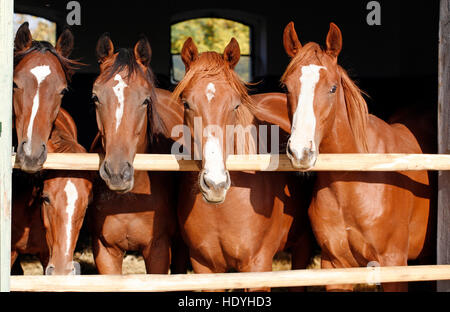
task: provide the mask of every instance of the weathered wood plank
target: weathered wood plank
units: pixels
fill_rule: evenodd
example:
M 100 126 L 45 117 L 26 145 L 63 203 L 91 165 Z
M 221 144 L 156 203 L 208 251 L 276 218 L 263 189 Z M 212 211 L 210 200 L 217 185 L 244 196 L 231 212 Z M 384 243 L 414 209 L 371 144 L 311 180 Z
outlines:
M 10 159 L 12 140 L 12 94 L 13 60 L 13 0 L 2 0 L 0 3 L 0 128 L 0 212 L 0 291 L 4 292 L 9 291 L 11 228 L 11 176 L 12 172 Z
M 316 164 L 310 171 L 396 171 L 419 170 L 450 170 L 450 155 L 416 154 L 320 154 Z M 286 155 L 229 155 L 226 165 L 228 170 L 235 171 L 247 170 L 252 171 L 299 171 L 293 167 Z M 201 168 L 199 161 L 189 160 L 177 160 L 176 155 L 164 154 L 137 154 L 134 161 L 135 170 L 183 171 L 197 171 Z M 43 169 L 78 170 L 98 170 L 101 160 L 101 155 L 92 153 L 49 153 Z M 13 156 L 11 160 L 15 167 L 18 167 Z
M 439 51 L 439 71 L 438 118 L 438 140 L 439 148 L 438 152 L 441 154 L 450 154 L 450 0 L 441 0 L 440 5 L 440 23 L 439 38 L 440 42 Z M 446 171 L 439 172 L 438 183 L 439 187 L 438 194 L 438 208 L 437 261 L 438 264 L 450 264 L 450 172 Z M 438 282 L 438 291 L 450 291 L 450 281 Z
M 391 282 L 440 280 L 450 279 L 450 265 L 439 266 L 431 265 L 429 266 L 378 267 L 335 269 L 324 269 L 294 270 L 270 272 L 234 273 L 206 274 L 146 275 L 95 275 L 73 276 L 11 276 L 11 291 L 72 292 L 142 292 L 228 289 L 267 287 L 312 286 L 340 284 L 378 283 Z

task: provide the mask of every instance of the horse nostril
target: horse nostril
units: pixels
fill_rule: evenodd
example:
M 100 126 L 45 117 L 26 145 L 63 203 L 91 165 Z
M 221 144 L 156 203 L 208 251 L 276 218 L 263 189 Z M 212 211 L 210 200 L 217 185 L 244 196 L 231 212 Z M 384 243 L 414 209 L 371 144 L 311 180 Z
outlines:
M 223 182 L 218 185 L 219 188 L 222 188 L 227 190 L 229 189 L 231 185 L 231 181 L 229 171 L 227 170 L 225 171 L 226 175 L 226 181 Z
M 122 179 L 125 181 L 130 181 L 132 179 L 133 175 L 133 169 L 132 165 L 128 162 L 127 162 L 122 172 Z
M 45 144 L 42 144 L 42 151 L 39 157 L 39 161 L 43 163 L 44 162 L 45 162 L 47 154 L 47 148 Z
M 287 145 L 286 153 L 288 156 L 288 157 L 292 158 L 296 156 L 294 152 L 291 148 L 290 140 Z
M 104 176 L 107 177 L 111 177 L 111 174 L 109 166 L 107 161 L 104 161 L 100 169 L 100 173 Z
M 201 189 L 205 190 L 209 190 L 210 187 L 209 186 L 206 180 L 205 179 L 205 170 L 201 171 L 199 178 L 199 182 Z
M 55 268 L 55 266 L 50 264 L 50 265 L 47 266 L 45 270 L 45 275 L 53 275 Z

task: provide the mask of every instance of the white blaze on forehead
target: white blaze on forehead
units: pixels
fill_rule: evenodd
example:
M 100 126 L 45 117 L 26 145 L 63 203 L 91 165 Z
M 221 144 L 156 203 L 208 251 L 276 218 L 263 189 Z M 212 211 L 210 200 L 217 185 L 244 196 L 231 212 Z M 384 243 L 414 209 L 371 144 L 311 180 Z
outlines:
M 50 69 L 48 65 L 40 65 L 42 66 L 37 66 L 31 69 L 30 71 L 35 77 L 37 81 L 37 88 L 36 93 L 33 99 L 32 110 L 27 130 L 27 143 L 24 147 L 24 150 L 27 155 L 31 155 L 31 145 L 33 128 L 34 122 L 39 106 L 39 90 L 41 82 L 51 73 Z
M 204 166 L 205 172 L 205 178 L 215 183 L 215 184 L 219 184 L 227 181 L 227 176 L 225 170 L 222 149 L 219 139 L 209 134 L 206 142 L 204 148 L 204 156 L 205 162 Z
M 216 91 L 215 86 L 213 83 L 209 83 L 206 88 L 205 93 L 208 100 L 208 103 L 214 98 L 215 94 Z
M 119 103 L 119 107 L 116 110 L 115 116 L 116 120 L 116 128 L 115 126 L 116 132 L 121 122 L 122 116 L 123 116 L 124 106 L 124 90 L 127 86 L 127 85 L 119 74 L 115 74 L 114 80 L 118 81 L 118 82 L 113 88 L 113 90 L 117 98 Z
M 299 152 L 306 148 L 310 149 L 315 152 L 316 148 L 314 139 L 316 124 L 316 120 L 313 106 L 314 102 L 315 88 L 320 78 L 320 69 L 327 69 L 325 67 L 312 64 L 307 66 L 302 66 L 302 74 L 300 78 L 301 86 L 299 95 L 297 108 L 294 114 L 290 139 L 291 143 L 290 148 L 294 153 L 298 153 L 297 156 L 301 155 Z
M 75 186 L 70 179 L 66 183 L 64 190 L 66 195 L 66 212 L 68 216 L 67 220 L 66 229 L 66 257 L 69 253 L 69 251 L 71 244 L 71 237 L 72 228 L 73 216 L 75 209 L 75 205 L 78 198 L 78 194 L 77 190 Z

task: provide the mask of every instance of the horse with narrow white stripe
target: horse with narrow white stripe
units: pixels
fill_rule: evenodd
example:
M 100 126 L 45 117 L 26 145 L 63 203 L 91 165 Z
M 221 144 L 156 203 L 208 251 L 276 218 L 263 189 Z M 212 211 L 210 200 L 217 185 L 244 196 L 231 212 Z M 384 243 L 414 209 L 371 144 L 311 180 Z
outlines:
M 47 142 L 61 104 L 61 99 L 67 91 L 67 84 L 77 65 L 81 64 L 68 58 L 73 48 L 74 41 L 72 33 L 69 29 L 64 30 L 58 39 L 55 47 L 45 41 L 32 40 L 27 21 L 18 28 L 15 40 L 14 63 L 14 93 L 13 97 L 15 124 L 18 143 L 17 148 L 17 159 L 21 169 L 27 172 L 34 173 L 41 170 L 47 156 Z

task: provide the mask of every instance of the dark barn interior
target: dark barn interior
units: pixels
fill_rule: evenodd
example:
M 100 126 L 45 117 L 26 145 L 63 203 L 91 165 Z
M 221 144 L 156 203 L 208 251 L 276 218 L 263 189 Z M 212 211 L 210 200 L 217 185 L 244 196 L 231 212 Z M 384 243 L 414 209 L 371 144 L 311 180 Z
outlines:
M 95 111 L 90 99 L 92 85 L 98 72 L 95 50 L 96 42 L 102 33 L 109 32 L 116 47 L 132 47 L 142 32 L 149 38 L 153 53 L 151 65 L 157 76 L 159 88 L 173 89 L 170 79 L 171 58 L 170 53 L 170 27 L 173 23 L 192 18 L 203 17 L 219 17 L 235 20 L 251 26 L 251 36 L 254 82 L 260 82 L 251 88 L 253 93 L 283 91 L 279 81 L 289 61 L 282 44 L 283 29 L 290 21 L 294 21 L 299 38 L 303 44 L 312 41 L 324 44 L 330 21 L 336 23 L 343 33 L 343 48 L 338 61 L 368 95 L 367 100 L 370 112 L 387 120 L 400 109 L 427 111 L 427 123 L 432 142 L 427 142 L 427 152 L 435 152 L 438 55 L 438 1 L 416 4 L 399 1 L 379 1 L 381 9 L 381 25 L 369 26 L 365 19 L 371 10 L 366 9 L 367 1 L 285 1 L 280 3 L 253 1 L 230 1 L 214 3 L 210 1 L 135 1 L 119 2 L 98 0 L 94 1 L 79 1 L 81 8 L 81 25 L 71 25 L 75 38 L 75 47 L 71 57 L 87 64 L 75 74 L 70 85 L 71 91 L 64 98 L 63 105 L 73 116 L 78 126 L 80 142 L 88 148 L 96 133 Z M 66 24 L 66 16 L 71 11 L 66 9 L 67 1 L 45 0 L 15 0 L 15 11 L 43 17 L 57 23 L 57 33 L 61 32 Z
M 381 14 L 381 25 L 368 25 L 366 18 L 370 11 L 366 7 L 369 0 L 347 1 L 293 1 L 271 2 L 230 0 L 217 2 L 200 0 L 186 1 L 171 0 L 161 1 L 78 1 L 81 6 L 81 25 L 70 26 L 75 38 L 75 46 L 71 57 L 87 64 L 75 73 L 70 84 L 70 92 L 64 97 L 62 106 L 71 114 L 77 124 L 79 142 L 88 149 L 97 132 L 94 106 L 91 100 L 92 85 L 99 71 L 95 54 L 95 48 L 98 38 L 105 32 L 109 32 L 116 47 L 133 47 L 141 32 L 148 37 L 152 48 L 151 66 L 157 77 L 158 87 L 171 90 L 176 86 L 171 81 L 170 26 L 176 22 L 199 17 L 219 17 L 238 21 L 251 27 L 252 82 L 258 82 L 250 88 L 252 93 L 273 92 L 284 92 L 279 80 L 290 60 L 283 49 L 282 37 L 284 27 L 293 20 L 302 45 L 312 40 L 324 45 L 330 22 L 336 23 L 343 33 L 343 49 L 339 57 L 339 63 L 367 94 L 366 98 L 370 112 L 386 120 L 404 121 L 405 112 L 423 115 L 421 123 L 409 125 L 416 131 L 425 153 L 437 153 L 438 46 L 439 10 L 439 1 L 433 1 L 417 3 L 412 2 L 380 0 Z M 40 16 L 57 23 L 57 35 L 66 27 L 66 16 L 71 11 L 65 8 L 69 1 L 43 0 L 15 0 L 15 12 Z

